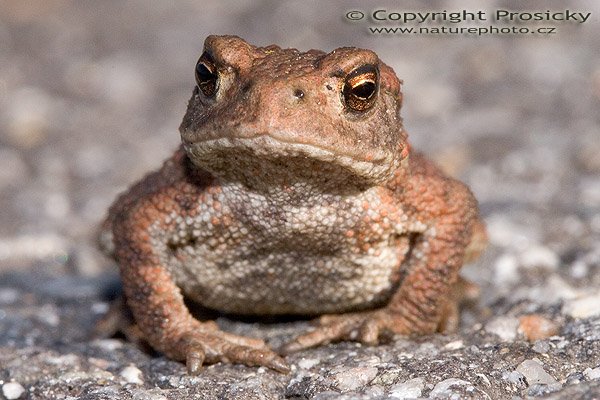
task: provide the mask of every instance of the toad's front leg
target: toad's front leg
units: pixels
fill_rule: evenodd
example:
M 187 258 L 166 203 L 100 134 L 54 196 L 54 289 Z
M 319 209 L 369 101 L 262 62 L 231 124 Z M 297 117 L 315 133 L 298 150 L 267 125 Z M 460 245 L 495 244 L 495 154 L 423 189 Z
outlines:
M 262 340 L 233 335 L 219 330 L 214 322 L 200 322 L 192 316 L 184 303 L 183 297 L 167 269 L 161 262 L 161 255 L 168 251 L 168 245 L 162 236 L 172 228 L 164 223 L 166 214 L 178 210 L 178 204 L 167 196 L 157 201 L 142 201 L 115 220 L 113 227 L 116 259 L 120 265 L 125 294 L 138 326 L 152 347 L 173 359 L 186 361 L 188 371 L 193 374 L 198 373 L 203 363 L 225 362 L 230 363 L 239 363 L 251 366 L 264 366 L 283 372 L 289 371 L 285 361 L 267 347 Z
M 485 242 L 485 230 L 479 219 L 475 201 L 469 190 L 463 184 L 447 180 L 448 186 L 434 196 L 428 196 L 429 202 L 415 202 L 414 206 L 420 221 L 432 221 L 424 232 L 418 235 L 408 256 L 401 266 L 401 279 L 399 287 L 385 307 L 377 310 L 337 315 L 327 315 L 320 318 L 316 329 L 295 339 L 283 348 L 283 353 L 291 352 L 339 340 L 355 340 L 367 344 L 377 344 L 382 336 L 396 333 L 404 335 L 433 333 L 437 331 L 448 331 L 456 328 L 458 317 L 458 303 L 467 298 L 472 298 L 476 291 L 472 284 L 458 278 L 458 272 L 466 258 L 470 260 L 476 256 L 471 252 L 481 250 Z M 427 186 L 423 181 L 424 187 L 437 187 L 433 185 Z

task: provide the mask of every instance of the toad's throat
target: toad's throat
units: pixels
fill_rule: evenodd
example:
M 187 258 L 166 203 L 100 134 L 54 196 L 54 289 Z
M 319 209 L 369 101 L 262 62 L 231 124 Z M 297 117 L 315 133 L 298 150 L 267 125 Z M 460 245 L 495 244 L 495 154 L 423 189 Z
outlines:
M 366 154 L 356 155 L 332 150 L 311 144 L 284 141 L 265 134 L 252 137 L 236 138 L 224 137 L 199 141 L 187 142 L 183 144 L 191 160 L 197 165 L 212 172 L 216 175 L 229 180 L 239 180 L 272 184 L 280 183 L 284 185 L 299 181 L 321 185 L 337 185 L 342 184 L 350 186 L 354 183 L 358 186 L 370 186 L 381 183 L 390 177 L 400 160 L 393 154 L 387 155 L 382 152 L 375 155 Z

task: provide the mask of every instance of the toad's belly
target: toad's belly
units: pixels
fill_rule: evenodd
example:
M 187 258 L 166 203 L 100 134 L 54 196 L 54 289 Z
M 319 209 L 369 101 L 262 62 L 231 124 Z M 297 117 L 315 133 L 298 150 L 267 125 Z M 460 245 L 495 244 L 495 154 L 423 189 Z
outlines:
M 374 248 L 367 255 L 345 254 L 327 255 L 293 251 L 263 254 L 229 260 L 222 253 L 217 261 L 210 255 L 187 260 L 181 267 L 171 272 L 186 296 L 206 307 L 225 312 L 240 314 L 309 314 L 334 313 L 369 308 L 386 302 L 396 286 L 399 275 L 399 266 L 405 253 L 396 246 L 382 245 Z

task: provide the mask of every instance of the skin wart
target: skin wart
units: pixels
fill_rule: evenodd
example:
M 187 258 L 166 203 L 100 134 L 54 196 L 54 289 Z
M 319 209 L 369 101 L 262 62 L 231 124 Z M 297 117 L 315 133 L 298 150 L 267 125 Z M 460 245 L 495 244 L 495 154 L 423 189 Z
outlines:
M 474 197 L 465 185 L 444 175 L 438 168 L 409 146 L 400 114 L 402 101 L 401 84 L 394 71 L 369 50 L 342 47 L 329 53 L 254 46 L 235 36 L 208 36 L 196 70 L 196 85 L 180 129 L 182 145 L 158 171 L 151 173 L 119 197 L 109 211 L 101 233 L 101 245 L 120 265 L 125 295 L 142 335 L 155 349 L 176 360 L 185 360 L 190 373 L 198 373 L 203 363 L 227 362 L 289 370 L 283 358 L 258 339 L 238 336 L 219 330 L 214 322 L 195 320 L 184 303 L 184 296 L 209 308 L 235 314 L 272 315 L 282 314 L 321 315 L 315 329 L 296 338 L 279 351 L 283 354 L 340 340 L 354 340 L 373 345 L 389 334 L 424 334 L 455 329 L 458 319 L 458 306 L 465 284 L 457 275 L 462 264 L 475 258 L 487 241 Z

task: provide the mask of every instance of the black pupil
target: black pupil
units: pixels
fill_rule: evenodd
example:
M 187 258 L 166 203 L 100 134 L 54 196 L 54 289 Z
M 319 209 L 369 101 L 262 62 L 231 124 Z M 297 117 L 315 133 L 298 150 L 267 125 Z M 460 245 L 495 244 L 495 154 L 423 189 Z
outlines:
M 376 83 L 368 81 L 370 82 L 364 82 L 352 88 L 352 93 L 357 97 L 363 99 L 367 99 L 371 96 L 372 96 L 375 91 L 375 84 Z
M 208 69 L 204 63 L 202 62 L 201 62 L 197 64 L 197 75 L 200 81 L 203 82 L 208 82 L 216 79 L 216 75 Z

